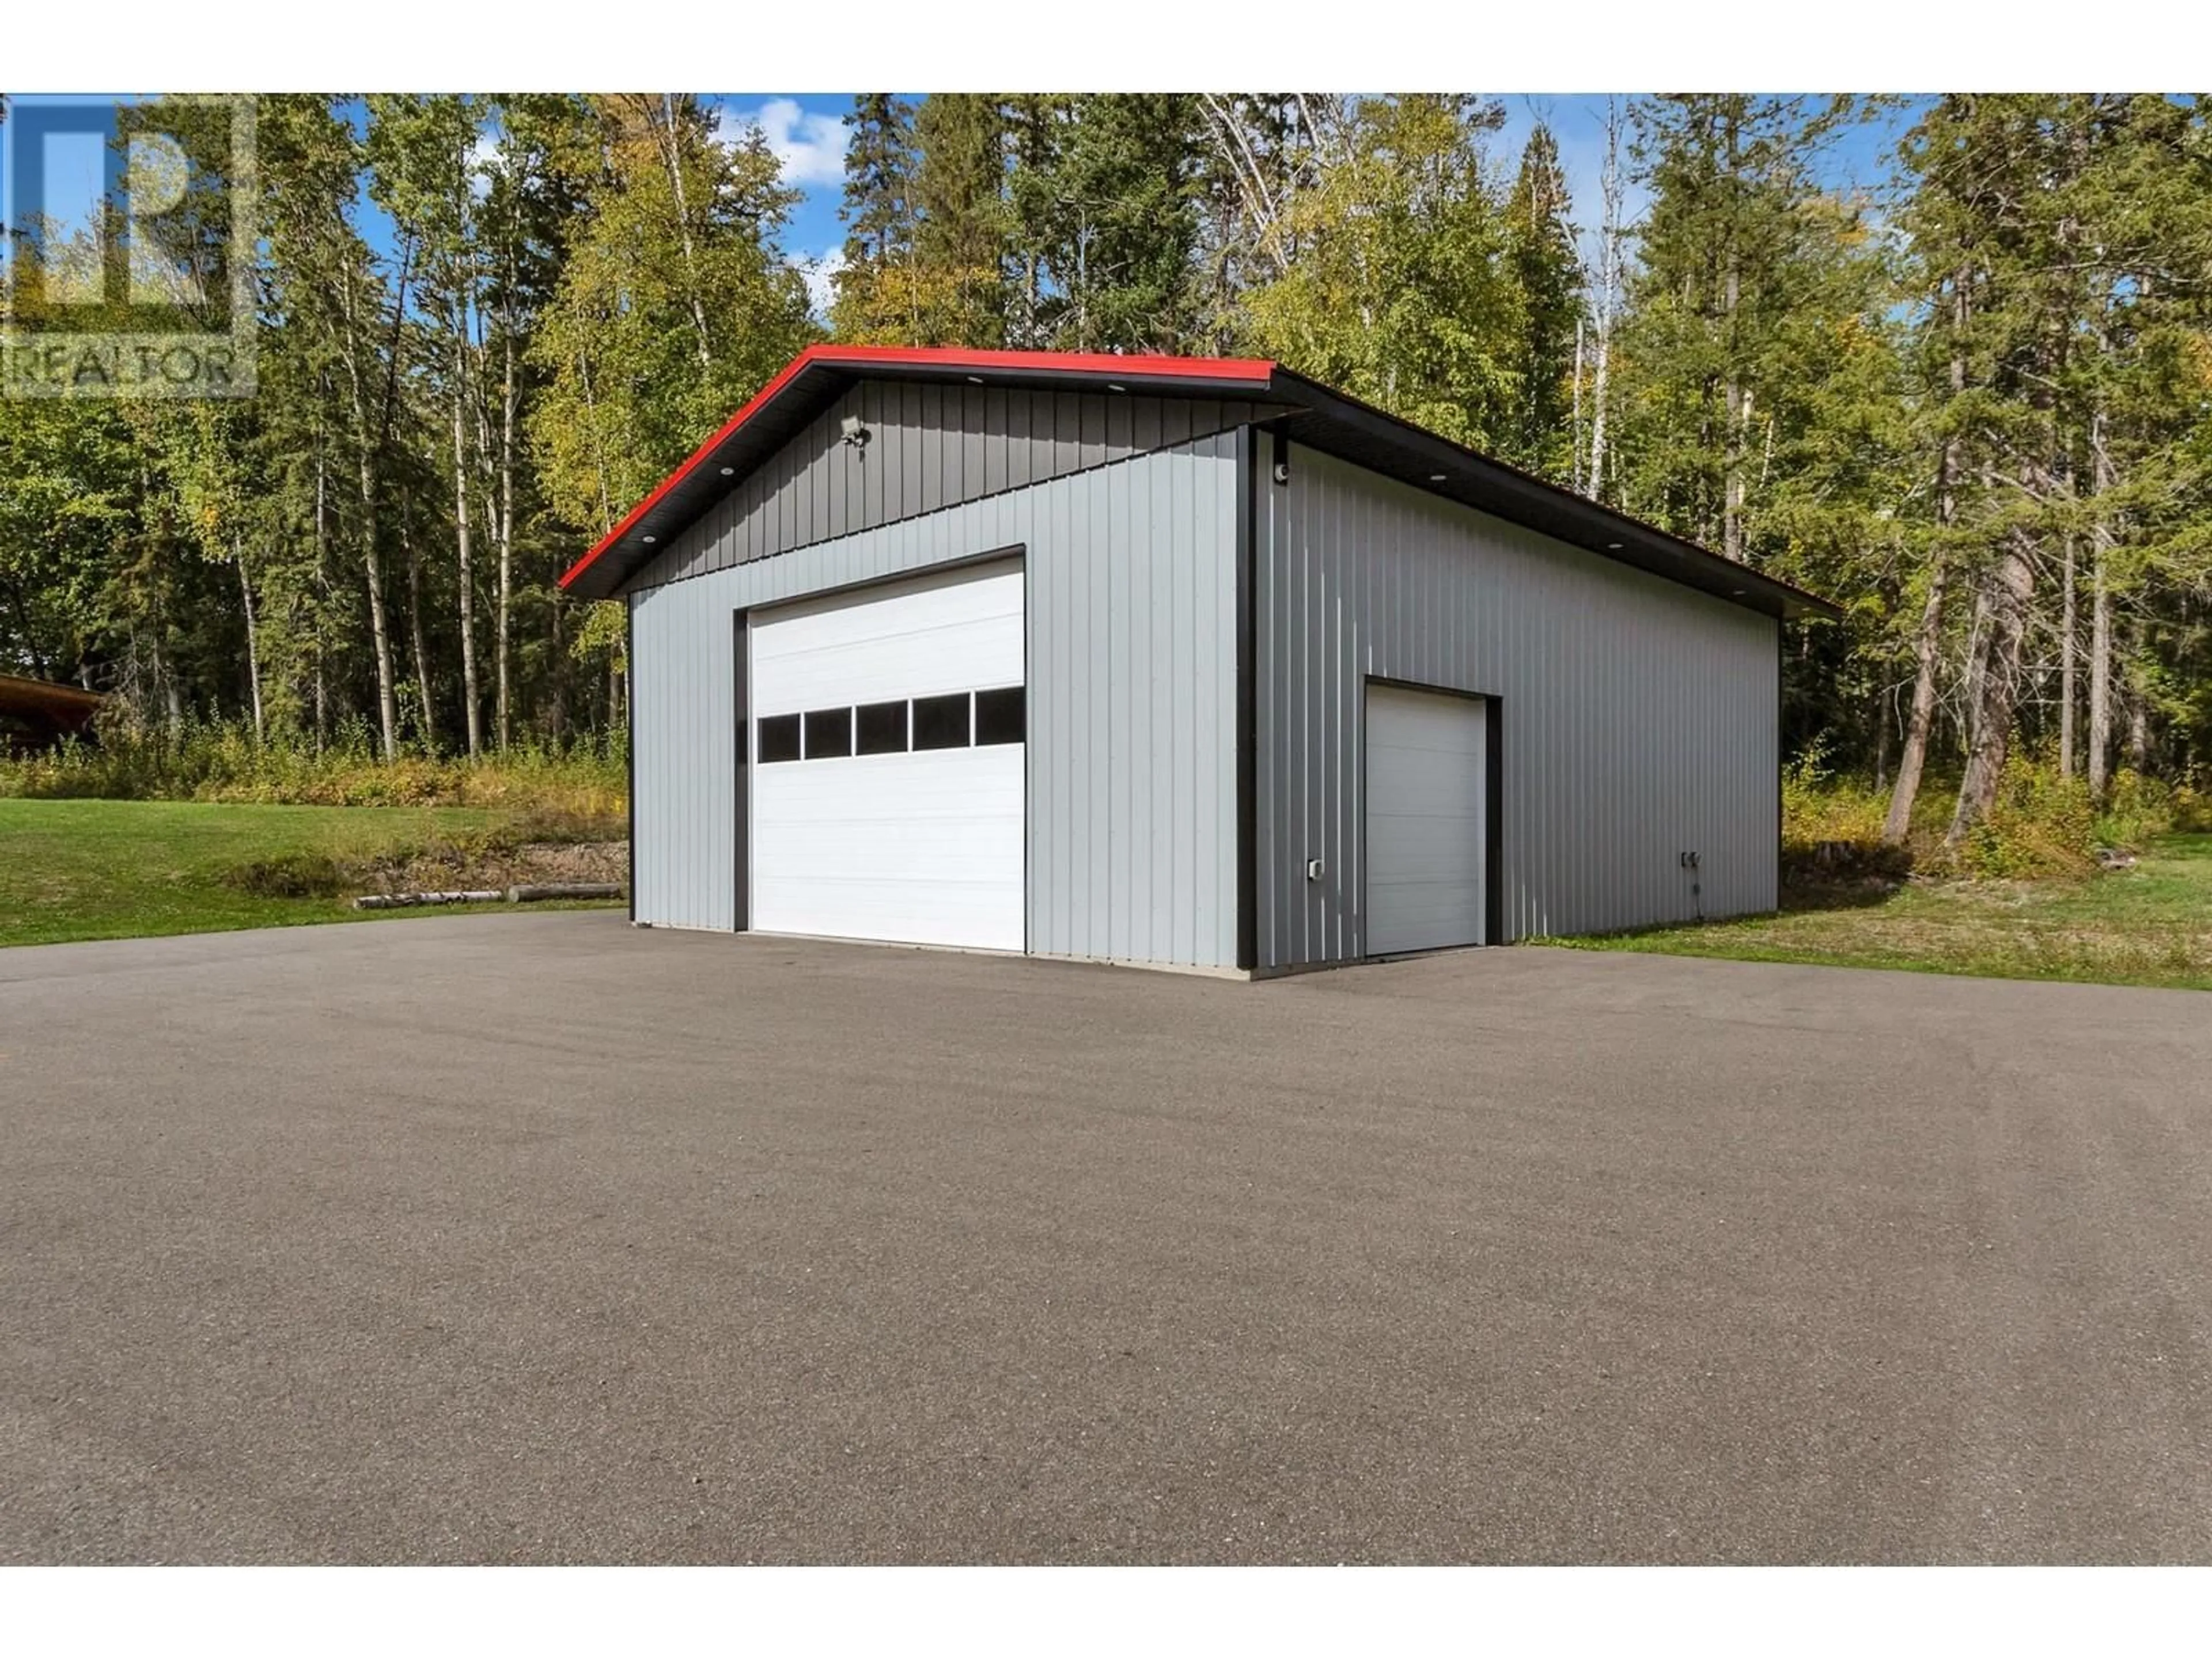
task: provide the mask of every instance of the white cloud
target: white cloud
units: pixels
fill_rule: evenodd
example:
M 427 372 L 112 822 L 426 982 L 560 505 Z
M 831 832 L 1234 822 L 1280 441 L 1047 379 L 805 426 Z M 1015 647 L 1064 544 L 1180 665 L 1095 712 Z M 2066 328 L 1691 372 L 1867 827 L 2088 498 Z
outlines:
M 798 187 L 841 181 L 850 131 L 842 116 L 806 111 L 791 98 L 771 98 L 755 111 L 734 111 L 725 108 L 720 123 L 726 141 L 737 137 L 745 126 L 757 126 L 780 164 L 784 185 Z
M 787 256 L 787 262 L 800 272 L 805 282 L 811 311 L 818 319 L 827 322 L 835 296 L 834 279 L 845 265 L 846 257 L 842 246 L 835 246 L 815 257 L 796 252 Z

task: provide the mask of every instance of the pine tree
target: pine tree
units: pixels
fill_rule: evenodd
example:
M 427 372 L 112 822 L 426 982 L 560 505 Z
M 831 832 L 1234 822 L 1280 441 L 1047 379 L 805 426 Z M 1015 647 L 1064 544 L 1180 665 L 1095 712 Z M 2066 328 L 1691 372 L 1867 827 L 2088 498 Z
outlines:
M 478 659 L 477 539 L 470 492 L 476 469 L 470 446 L 482 431 L 475 418 L 480 400 L 483 257 L 472 156 L 482 134 L 483 108 L 475 100 L 407 94 L 372 96 L 367 146 L 372 196 L 419 255 L 427 322 L 416 368 L 437 387 L 451 446 L 444 490 L 451 503 L 457 628 L 460 644 L 462 722 L 468 755 L 475 757 L 483 748 L 483 706 Z M 410 611 L 428 732 L 430 667 L 423 647 L 418 581 L 410 581 Z
M 1045 332 L 1066 349 L 1082 351 L 1173 352 L 1184 348 L 1196 319 L 1194 259 L 1199 234 L 1197 167 L 1200 112 L 1196 98 L 1181 94 L 1117 94 L 1087 96 L 1076 101 L 1049 174 L 1050 195 L 1045 217 L 1053 233 L 1046 263 L 1054 293 Z
M 836 277 L 832 322 L 837 337 L 854 341 L 907 344 L 919 338 L 918 297 L 912 282 L 915 256 L 914 177 L 916 165 L 912 107 L 891 94 L 856 94 L 849 127 L 841 216 L 848 227 L 843 263 Z
M 1056 342 L 1053 267 L 1060 217 L 1060 167 L 1068 131 L 1079 100 L 1060 94 L 1024 94 L 1009 95 L 1003 103 L 1008 164 L 1006 189 L 1009 288 L 1006 344 L 1024 349 L 1050 349 Z
M 1623 339 L 1620 401 L 1624 496 L 1632 508 L 1739 560 L 1746 559 L 1753 479 L 1776 400 L 1786 395 L 1788 378 L 1771 360 L 1773 342 L 1820 256 L 1804 244 L 1812 223 L 1802 210 L 1816 193 L 1809 170 L 1814 149 L 1849 112 L 1849 102 L 1730 94 L 1678 95 L 1638 101 L 1632 108 L 1632 155 L 1650 194 Z
M 2089 619 L 2085 686 L 2064 676 L 2063 725 L 2071 731 L 2079 692 L 2087 692 L 2086 778 L 2100 799 L 2109 791 L 2124 700 L 2172 724 L 2191 719 L 2187 676 L 2172 674 L 2147 645 L 2155 636 L 2177 644 L 2198 633 L 2159 600 L 2203 584 L 2212 570 L 2203 509 L 2212 465 L 2205 441 L 2206 386 L 2212 382 L 2212 307 L 2202 278 L 2212 263 L 2212 158 L 2200 113 L 2155 94 L 2069 98 L 2066 112 L 2087 149 L 2063 223 L 2067 264 L 2086 267 L 2079 334 L 2096 349 L 2075 353 L 2067 367 L 2069 415 L 2078 453 L 2069 474 L 2082 506 L 2065 544 L 2083 548 Z M 2136 652 L 2125 661 L 2121 619 L 2130 610 L 2141 618 Z M 2069 625 L 2061 640 L 2069 668 L 2086 644 Z
M 1564 483 L 1573 477 L 1575 436 L 1571 422 L 1577 331 L 1584 311 L 1580 259 L 1575 244 L 1571 194 L 1555 140 L 1547 126 L 1539 122 L 1528 138 L 1506 211 L 1510 259 L 1521 307 L 1516 369 L 1519 377 L 1515 417 L 1503 444 L 1504 457 L 1530 471 Z
M 526 349 L 554 295 L 566 245 L 582 213 L 583 200 L 556 161 L 561 149 L 587 116 L 582 100 L 565 95 L 509 94 L 491 101 L 495 143 L 481 176 L 483 194 L 477 217 L 485 243 L 483 298 L 486 321 L 479 359 L 478 462 L 487 528 L 497 556 L 495 611 L 495 738 L 502 750 L 514 742 L 533 678 L 541 706 L 549 716 L 562 706 L 569 664 L 560 638 L 562 601 L 553 583 L 566 562 L 564 545 L 542 525 L 544 500 L 527 461 L 524 419 L 544 387 L 544 372 L 529 362 Z
M 2087 690 L 2086 766 L 2093 789 L 2106 786 L 2122 712 L 2145 748 L 2193 715 L 2148 693 L 2161 670 L 2154 639 L 2174 591 L 2160 581 L 2189 571 L 2206 488 L 2204 365 L 2212 360 L 2200 273 L 2212 248 L 2200 110 L 2153 96 L 1959 94 L 1938 100 L 1909 134 L 1903 154 L 1911 185 L 1899 216 L 1911 251 L 1909 296 L 1916 301 L 1917 418 L 1932 501 L 1916 629 L 1911 712 L 1887 832 L 1902 838 L 1947 701 L 1955 704 L 1963 771 L 1946 843 L 1958 849 L 1991 811 L 2014 757 L 2053 742 L 2065 769 L 2081 746 L 2075 716 Z
M 386 472 L 392 448 L 398 396 L 398 342 L 406 311 L 414 250 L 403 243 L 389 280 L 355 222 L 366 161 L 352 124 L 331 99 L 295 94 L 262 100 L 258 131 L 271 301 L 304 358 L 302 380 L 325 414 L 314 428 L 318 466 L 316 536 L 319 564 L 333 563 L 349 544 L 360 562 L 374 667 L 378 737 L 386 760 L 397 754 L 400 719 L 386 576 Z
M 919 155 L 914 181 L 917 338 L 923 342 L 994 349 L 1005 343 L 1011 306 L 1006 264 L 1006 118 L 999 99 L 988 94 L 939 94 L 923 100 L 915 121 Z

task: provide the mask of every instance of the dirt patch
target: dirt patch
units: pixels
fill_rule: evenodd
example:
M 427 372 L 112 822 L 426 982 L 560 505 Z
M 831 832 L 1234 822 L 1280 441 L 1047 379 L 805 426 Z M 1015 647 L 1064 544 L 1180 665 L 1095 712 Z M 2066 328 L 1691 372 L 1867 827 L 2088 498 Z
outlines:
M 627 883 L 629 844 L 624 840 L 582 843 L 531 842 L 507 848 L 463 848 L 449 846 L 418 851 L 404 858 L 371 862 L 358 867 L 358 890 L 364 893 L 492 889 L 520 884 L 567 883 Z

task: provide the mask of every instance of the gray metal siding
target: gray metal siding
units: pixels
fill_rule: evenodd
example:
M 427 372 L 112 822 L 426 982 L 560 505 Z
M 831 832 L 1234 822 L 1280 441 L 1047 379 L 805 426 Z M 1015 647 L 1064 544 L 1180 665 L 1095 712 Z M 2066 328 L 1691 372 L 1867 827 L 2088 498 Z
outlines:
M 1289 485 L 1258 484 L 1255 586 L 1258 947 L 1263 969 L 1363 957 L 1364 681 L 1370 676 L 1492 696 L 1502 732 L 1504 937 L 1583 933 L 1690 917 L 1694 902 L 1678 854 L 1698 851 L 1706 915 L 1771 909 L 1777 899 L 1778 626 L 1771 619 L 1627 568 L 1304 447 L 1293 448 Z M 1325 860 L 1325 879 L 1308 881 L 1306 860 Z
M 1039 953 L 1226 968 L 1236 964 L 1235 542 L 1239 481 L 1237 433 L 1227 432 L 635 593 L 636 919 L 658 925 L 731 928 L 735 913 L 734 612 L 896 575 L 1019 544 L 1026 549 L 1029 673 L 1029 945 Z
M 862 381 L 727 494 L 640 573 L 637 586 L 653 586 L 732 567 L 1236 428 L 1262 411 L 1248 401 L 1013 390 L 884 380 Z M 843 443 L 839 428 L 846 415 L 859 415 L 872 434 L 864 450 Z
M 658 602 L 649 592 L 631 595 L 633 920 L 665 926 L 731 927 L 734 911 L 734 843 L 728 802 L 735 759 L 732 614 Z

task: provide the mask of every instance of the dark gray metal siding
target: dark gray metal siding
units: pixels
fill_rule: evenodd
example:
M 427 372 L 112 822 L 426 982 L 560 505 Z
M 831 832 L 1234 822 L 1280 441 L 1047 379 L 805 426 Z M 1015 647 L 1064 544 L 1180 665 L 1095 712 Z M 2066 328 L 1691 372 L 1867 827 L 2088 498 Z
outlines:
M 1604 930 L 1690 917 L 1694 902 L 1678 854 L 1698 851 L 1707 915 L 1771 909 L 1777 901 L 1775 795 L 1778 757 L 1777 623 L 1770 618 L 1630 568 L 1304 447 L 1293 447 L 1288 486 L 1265 480 L 1270 455 L 1262 440 L 1257 500 L 1255 591 L 1258 951 L 1263 970 L 1364 956 L 1364 683 L 1370 676 L 1492 696 L 1502 729 L 1504 937 Z M 1308 881 L 1306 860 L 1325 860 L 1325 879 Z
M 1238 400 L 1016 390 L 872 380 L 857 385 L 680 536 L 637 579 L 641 587 L 699 575 L 1228 430 L 1255 417 L 1259 406 Z M 842 442 L 840 424 L 847 415 L 858 415 L 872 434 L 865 449 Z
M 1026 549 L 1029 673 L 1029 939 L 1039 953 L 1226 968 L 1237 964 L 1236 538 L 1239 495 L 1238 434 L 1224 433 L 635 593 L 636 919 L 661 925 L 729 928 L 736 917 L 735 612 L 1019 546 Z

